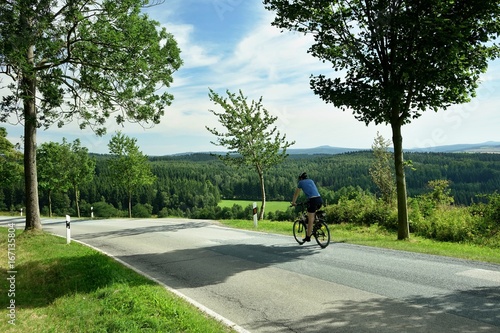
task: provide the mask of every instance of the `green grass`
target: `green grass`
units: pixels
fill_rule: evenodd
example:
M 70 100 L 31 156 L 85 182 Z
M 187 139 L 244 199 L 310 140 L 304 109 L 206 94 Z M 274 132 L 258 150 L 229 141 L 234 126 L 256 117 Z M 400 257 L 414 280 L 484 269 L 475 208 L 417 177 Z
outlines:
M 255 201 L 260 210 L 261 202 L 262 201 L 239 200 L 221 200 L 218 205 L 218 206 L 222 208 L 226 207 L 230 208 L 234 205 L 240 205 L 243 209 L 250 205 L 251 207 Z M 269 212 L 274 212 L 278 210 L 282 211 L 286 211 L 290 205 L 290 203 L 285 201 L 266 201 L 266 205 L 265 209 L 266 213 Z
M 0 228 L 0 245 L 2 255 L 0 259 L 0 288 L 2 292 L 0 296 L 0 332 L 180 332 L 232 332 L 229 328 L 207 316 L 190 304 L 169 292 L 164 288 L 97 251 L 74 242 L 68 245 L 65 239 L 44 233 L 32 234 L 18 231 L 15 238 L 7 238 L 7 228 Z M 7 278 L 12 267 L 8 267 L 7 248 L 9 239 L 15 239 L 15 296 L 10 296 L 4 291 L 10 288 Z M 11 300 L 15 300 L 15 326 L 8 323 L 9 318 L 7 306 Z
M 435 241 L 411 235 L 410 241 L 397 241 L 397 234 L 388 231 L 375 225 L 368 227 L 363 227 L 346 224 L 329 225 L 333 244 L 329 245 L 333 247 L 335 242 L 347 243 L 377 247 L 405 251 L 438 255 L 471 260 L 500 264 L 500 257 L 498 254 L 498 249 L 468 244 Z M 293 222 L 258 221 L 257 229 L 253 226 L 253 221 L 247 220 L 221 220 L 222 224 L 230 227 L 249 230 L 287 235 L 293 238 L 292 229 Z

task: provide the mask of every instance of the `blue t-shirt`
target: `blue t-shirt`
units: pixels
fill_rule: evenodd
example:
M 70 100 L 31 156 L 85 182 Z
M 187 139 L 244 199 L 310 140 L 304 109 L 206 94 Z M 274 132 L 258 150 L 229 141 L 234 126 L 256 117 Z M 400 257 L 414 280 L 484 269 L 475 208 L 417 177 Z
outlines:
M 298 186 L 297 187 L 303 190 L 308 199 L 314 197 L 319 197 L 320 195 L 318 190 L 313 180 L 309 179 L 303 179 L 298 182 Z

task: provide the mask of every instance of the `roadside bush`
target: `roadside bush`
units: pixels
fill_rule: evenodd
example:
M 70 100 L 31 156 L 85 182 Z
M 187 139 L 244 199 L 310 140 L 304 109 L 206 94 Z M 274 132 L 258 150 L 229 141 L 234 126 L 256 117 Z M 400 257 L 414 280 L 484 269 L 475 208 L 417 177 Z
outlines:
M 222 209 L 219 208 L 216 213 L 216 219 L 223 220 L 228 220 L 233 219 L 233 216 L 231 208 L 227 207 L 223 207 Z
M 389 206 L 380 199 L 375 198 L 375 196 L 369 194 L 361 193 L 356 198 L 339 200 L 337 204 L 327 206 L 325 209 L 327 222 L 332 224 L 349 223 L 368 226 L 375 224 L 390 230 L 394 230 L 397 229 L 397 210 Z
M 267 218 L 272 221 L 294 221 L 297 216 L 297 215 L 294 210 L 295 209 L 290 208 L 285 211 L 282 211 L 278 210 L 274 212 L 270 212 L 267 214 Z
M 117 209 L 112 205 L 102 201 L 98 202 L 97 202 L 92 205 L 93 206 L 94 216 L 97 217 L 108 218 L 115 217 L 119 217 L 123 216 L 123 213 Z
M 477 227 L 480 222 L 478 217 L 475 217 L 470 214 L 467 208 L 447 207 L 449 208 L 444 208 L 436 209 L 433 214 L 425 218 L 412 220 L 412 230 L 415 234 L 426 238 L 449 242 L 473 242 L 477 237 Z
M 158 212 L 157 217 L 160 218 L 164 218 L 168 217 L 168 210 L 169 212 L 168 208 L 165 207 L 163 208 Z
M 478 230 L 483 237 L 487 238 L 494 237 L 499 235 L 500 227 L 500 194 L 495 192 L 494 194 L 483 196 L 487 198 L 487 203 L 476 203 L 470 206 L 469 210 L 472 215 L 480 218 L 480 222 L 478 225 Z
M 151 205 L 147 204 L 142 204 L 138 203 L 132 207 L 132 216 L 136 218 L 150 218 L 152 214 L 152 210 L 153 208 Z
M 216 215 L 215 208 L 213 207 L 206 207 L 204 208 L 194 208 L 191 214 L 191 218 L 198 219 L 216 219 Z

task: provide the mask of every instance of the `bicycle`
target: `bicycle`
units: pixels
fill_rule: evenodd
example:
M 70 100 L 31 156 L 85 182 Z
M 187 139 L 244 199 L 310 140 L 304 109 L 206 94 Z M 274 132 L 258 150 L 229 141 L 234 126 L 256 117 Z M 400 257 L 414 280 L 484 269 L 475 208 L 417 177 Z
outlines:
M 330 233 L 329 229 L 325 220 L 327 214 L 322 210 L 318 210 L 315 214 L 315 220 L 314 222 L 311 236 L 313 236 L 318 244 L 321 248 L 325 248 L 329 245 L 330 241 Z M 308 219 L 306 207 L 306 203 L 298 203 L 297 206 L 303 206 L 303 212 L 301 216 L 296 219 L 293 225 L 293 234 L 296 241 L 301 245 L 305 243 L 303 240 L 306 236 L 307 232 Z

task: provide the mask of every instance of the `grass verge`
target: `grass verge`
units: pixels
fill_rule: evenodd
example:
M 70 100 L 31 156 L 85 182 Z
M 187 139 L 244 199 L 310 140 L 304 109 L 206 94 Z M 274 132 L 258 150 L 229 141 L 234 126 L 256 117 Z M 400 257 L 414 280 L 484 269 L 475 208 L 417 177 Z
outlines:
M 259 210 L 262 202 L 257 200 L 252 201 L 248 200 L 221 200 L 218 205 L 221 208 L 231 208 L 235 205 L 238 205 L 245 209 L 248 205 L 252 206 L 255 201 Z M 282 201 L 266 201 L 266 210 L 265 208 L 266 213 L 270 212 L 274 212 L 278 210 L 282 211 L 286 211 L 289 206 L 290 206 L 290 202 Z
M 0 305 L 0 332 L 177 332 L 233 332 L 227 326 L 205 315 L 192 305 L 169 292 L 164 288 L 97 251 L 74 242 L 67 245 L 65 239 L 44 233 L 35 234 L 17 232 L 8 236 L 8 228 L 0 228 L 0 245 L 2 255 L 0 259 Z M 7 254 L 8 244 L 14 244 L 15 248 L 11 246 L 10 259 Z M 13 301 L 15 306 L 15 313 L 7 308 Z
M 413 252 L 445 256 L 463 259 L 487 262 L 496 264 L 500 264 L 500 257 L 498 254 L 498 249 L 470 244 L 443 242 L 435 241 L 411 235 L 409 241 L 397 241 L 397 234 L 388 231 L 375 225 L 368 227 L 355 226 L 350 224 L 336 224 L 334 225 L 329 225 L 332 242 L 340 242 Z M 293 238 L 292 229 L 293 222 L 258 221 L 257 229 L 253 226 L 253 221 L 247 220 L 224 220 L 219 222 L 227 226 L 235 228 L 288 235 Z

